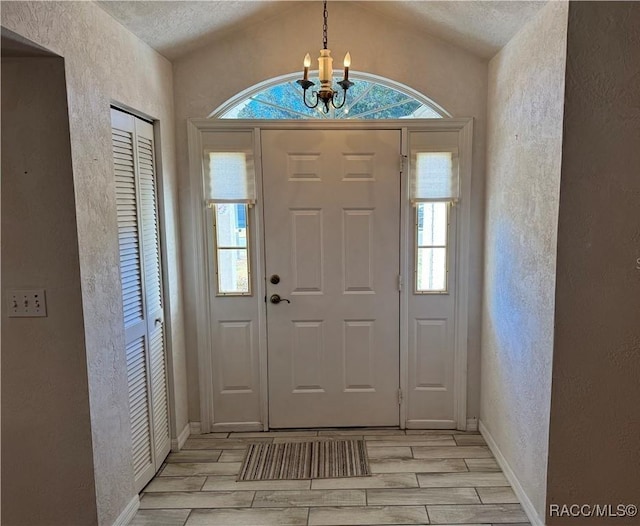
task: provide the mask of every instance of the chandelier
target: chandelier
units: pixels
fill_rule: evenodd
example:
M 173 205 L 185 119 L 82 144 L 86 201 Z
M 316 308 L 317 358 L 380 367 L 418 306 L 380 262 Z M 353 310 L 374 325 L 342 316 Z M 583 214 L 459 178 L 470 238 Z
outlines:
M 344 78 L 337 83 L 342 89 L 342 93 L 341 102 L 338 102 L 337 91 L 333 89 L 333 66 L 332 68 L 333 59 L 330 55 L 330 51 L 327 47 L 328 43 L 327 33 L 328 29 L 327 21 L 328 19 L 327 0 L 324 0 L 324 10 L 323 15 L 324 19 L 323 30 L 323 48 L 318 59 L 319 71 L 320 91 L 312 91 L 311 102 L 307 100 L 307 91 L 315 84 L 308 79 L 309 68 L 311 64 L 311 59 L 309 53 L 306 54 L 304 61 L 303 79 L 296 81 L 303 88 L 303 101 L 306 107 L 313 109 L 317 107 L 322 101 L 324 113 L 329 113 L 331 106 L 336 109 L 342 108 L 346 102 L 348 89 L 353 86 L 353 82 L 349 81 L 349 70 L 351 59 L 349 52 L 344 56 Z

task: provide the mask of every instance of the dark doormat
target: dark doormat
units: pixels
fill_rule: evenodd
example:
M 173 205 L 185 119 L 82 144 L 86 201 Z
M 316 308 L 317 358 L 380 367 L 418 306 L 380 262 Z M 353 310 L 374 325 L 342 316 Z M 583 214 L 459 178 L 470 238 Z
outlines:
M 258 443 L 250 444 L 237 481 L 282 480 L 294 480 L 370 476 L 370 469 L 364 440 L 323 440 L 319 441 L 275 443 Z

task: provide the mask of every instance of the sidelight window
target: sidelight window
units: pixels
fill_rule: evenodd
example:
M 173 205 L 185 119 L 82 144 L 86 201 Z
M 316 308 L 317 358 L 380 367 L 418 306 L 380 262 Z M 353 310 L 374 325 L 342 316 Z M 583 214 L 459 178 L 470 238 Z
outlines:
M 255 181 L 252 151 L 247 149 L 242 151 L 211 151 L 206 153 L 206 189 L 208 196 L 207 203 L 213 211 L 213 221 L 215 264 L 215 271 L 217 278 L 217 296 L 251 296 L 250 210 L 255 201 Z
M 416 271 L 415 282 L 415 293 L 443 293 L 447 291 L 448 279 L 448 246 L 449 212 L 450 204 L 445 202 L 422 202 L 416 204 L 416 222 L 415 227 L 416 237 L 415 246 L 416 256 L 415 267 Z
M 425 148 L 412 148 L 410 172 L 410 199 L 415 208 L 415 266 L 414 293 L 419 294 L 439 294 L 448 293 L 450 220 L 452 208 L 459 198 L 459 183 L 457 147 L 432 150 Z M 415 134 L 414 145 L 420 141 L 420 134 Z M 444 139 L 446 134 L 439 138 Z
M 251 295 L 248 231 L 248 205 L 243 203 L 216 203 L 214 207 L 214 223 L 218 295 Z

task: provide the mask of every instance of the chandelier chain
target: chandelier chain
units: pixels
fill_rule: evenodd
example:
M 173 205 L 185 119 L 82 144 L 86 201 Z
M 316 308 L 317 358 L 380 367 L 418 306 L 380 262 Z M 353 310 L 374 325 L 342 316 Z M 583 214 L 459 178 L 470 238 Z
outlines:
M 342 89 L 342 93 L 341 102 L 338 103 L 337 91 L 332 87 L 332 70 L 331 66 L 332 60 L 328 46 L 328 10 L 327 6 L 328 0 L 324 0 L 323 5 L 323 48 L 318 59 L 319 67 L 320 87 L 319 91 L 312 91 L 312 97 L 315 97 L 315 102 L 307 100 L 307 91 L 314 86 L 314 82 L 308 79 L 309 67 L 311 62 L 309 53 L 305 56 L 303 78 L 297 81 L 303 91 L 302 97 L 305 106 L 312 109 L 317 107 L 322 102 L 321 110 L 328 114 L 330 111 L 330 106 L 337 110 L 345 106 L 347 99 L 347 92 L 354 83 L 349 78 L 350 54 L 345 55 L 344 72 L 344 78 L 337 83 Z
M 324 3 L 324 10 L 323 15 L 324 19 L 323 30 L 323 49 L 327 49 L 328 43 L 328 35 L 327 37 L 328 29 L 328 23 L 327 21 L 328 19 L 327 0 L 325 0 Z

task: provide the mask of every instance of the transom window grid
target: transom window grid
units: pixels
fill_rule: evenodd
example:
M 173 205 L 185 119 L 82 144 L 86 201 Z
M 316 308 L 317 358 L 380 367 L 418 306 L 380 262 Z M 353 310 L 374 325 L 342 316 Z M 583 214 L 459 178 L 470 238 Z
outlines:
M 311 119 L 389 119 L 416 118 L 441 118 L 446 116 L 429 105 L 413 96 L 400 90 L 375 81 L 355 77 L 355 85 L 350 88 L 346 105 L 338 110 L 331 108 L 330 113 L 325 113 L 319 107 L 311 109 L 303 104 L 303 91 L 293 78 L 250 94 L 245 98 L 216 116 L 223 119 L 292 119 L 296 120 Z M 317 76 L 309 79 L 319 85 Z

